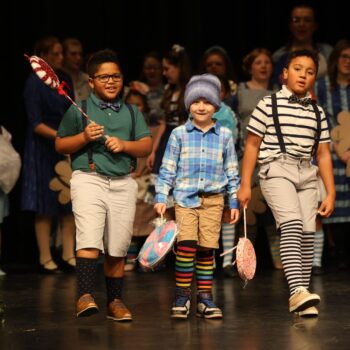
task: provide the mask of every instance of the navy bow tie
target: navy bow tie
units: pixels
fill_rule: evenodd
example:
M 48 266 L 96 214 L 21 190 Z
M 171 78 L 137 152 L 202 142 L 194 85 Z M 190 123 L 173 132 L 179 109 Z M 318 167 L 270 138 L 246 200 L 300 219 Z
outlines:
M 109 108 L 115 111 L 115 112 L 119 112 L 121 105 L 120 107 L 120 103 L 101 102 L 100 102 L 99 106 L 101 110 L 108 108 Z
M 291 95 L 288 100 L 289 103 L 297 103 L 305 107 L 307 107 L 312 101 L 312 99 L 310 98 L 305 98 L 301 99 L 294 95 Z

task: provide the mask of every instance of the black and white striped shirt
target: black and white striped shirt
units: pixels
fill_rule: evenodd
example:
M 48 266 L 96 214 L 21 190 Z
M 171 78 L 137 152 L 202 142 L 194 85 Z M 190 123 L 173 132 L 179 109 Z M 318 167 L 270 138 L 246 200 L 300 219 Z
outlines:
M 285 145 L 287 154 L 297 158 L 311 158 L 312 148 L 315 142 L 317 131 L 317 124 L 316 115 L 311 104 L 306 107 L 296 103 L 289 103 L 288 99 L 292 94 L 284 85 L 281 90 L 276 93 L 278 116 Z M 267 96 L 260 100 L 257 106 L 251 115 L 247 130 L 263 138 L 260 148 L 258 159 L 258 163 L 264 163 L 280 156 L 282 153 L 279 145 L 272 114 L 271 96 Z M 322 108 L 318 106 L 321 116 L 321 128 L 320 143 L 330 142 L 330 138 L 327 120 L 324 112 Z

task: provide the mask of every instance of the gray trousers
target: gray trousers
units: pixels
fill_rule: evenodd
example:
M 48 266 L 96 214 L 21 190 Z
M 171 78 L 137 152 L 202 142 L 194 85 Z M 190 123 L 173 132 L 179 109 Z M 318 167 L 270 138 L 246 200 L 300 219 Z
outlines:
M 276 159 L 260 166 L 259 176 L 261 189 L 265 199 L 272 211 L 276 222 L 277 228 L 283 223 L 293 220 L 301 220 L 303 223 L 303 232 L 316 232 L 316 218 L 318 207 L 317 177 L 318 167 L 312 164 L 310 160 L 306 159 L 297 159 L 284 155 Z

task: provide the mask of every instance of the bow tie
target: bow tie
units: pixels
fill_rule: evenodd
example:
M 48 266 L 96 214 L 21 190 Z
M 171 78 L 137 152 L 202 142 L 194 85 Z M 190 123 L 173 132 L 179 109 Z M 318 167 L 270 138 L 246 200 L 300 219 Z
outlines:
M 120 103 L 101 102 L 100 103 L 99 105 L 100 109 L 105 110 L 103 109 L 109 108 L 115 111 L 115 112 L 119 112 L 121 105 L 120 107 Z
M 297 103 L 305 107 L 307 107 L 312 101 L 312 99 L 310 98 L 305 98 L 301 99 L 294 95 L 292 95 L 288 98 L 288 102 L 291 103 Z

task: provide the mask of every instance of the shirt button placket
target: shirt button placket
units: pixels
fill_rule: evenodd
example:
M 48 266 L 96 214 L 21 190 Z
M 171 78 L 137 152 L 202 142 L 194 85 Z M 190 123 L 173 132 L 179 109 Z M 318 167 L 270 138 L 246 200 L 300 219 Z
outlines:
M 200 157 L 199 163 L 200 173 L 200 177 L 199 188 L 200 190 L 204 190 L 204 171 L 203 160 L 205 156 L 204 140 L 202 136 L 201 145 L 201 147 L 202 151 Z

